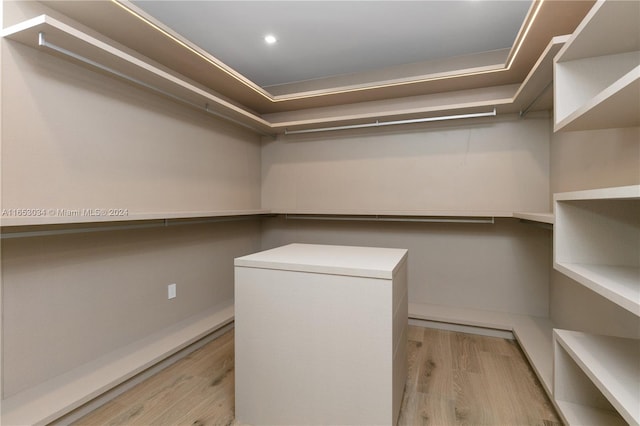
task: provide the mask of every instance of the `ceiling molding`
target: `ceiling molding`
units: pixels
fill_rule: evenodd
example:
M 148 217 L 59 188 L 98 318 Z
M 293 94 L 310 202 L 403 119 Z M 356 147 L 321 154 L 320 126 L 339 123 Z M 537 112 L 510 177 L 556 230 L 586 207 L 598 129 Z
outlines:
M 401 68 L 379 73 L 387 77 L 376 80 L 357 80 L 367 77 L 367 73 L 353 74 L 347 79 L 329 78 L 325 81 L 336 85 L 325 85 L 322 89 L 304 90 L 288 92 L 280 87 L 277 94 L 273 94 L 251 81 L 147 14 L 126 0 L 103 0 L 86 2 L 68 1 L 43 1 L 46 5 L 105 36 L 206 87 L 252 112 L 263 114 L 400 98 L 521 83 L 553 36 L 571 33 L 590 9 L 594 1 L 535 0 L 513 46 L 504 63 L 474 66 L 468 62 L 465 67 L 421 74 L 414 69 L 411 76 L 401 75 Z M 424 64 L 426 70 L 432 70 L 435 64 Z M 476 55 L 476 60 L 482 65 L 481 55 Z M 453 62 L 461 58 L 447 58 Z M 315 81 L 316 87 L 323 82 Z

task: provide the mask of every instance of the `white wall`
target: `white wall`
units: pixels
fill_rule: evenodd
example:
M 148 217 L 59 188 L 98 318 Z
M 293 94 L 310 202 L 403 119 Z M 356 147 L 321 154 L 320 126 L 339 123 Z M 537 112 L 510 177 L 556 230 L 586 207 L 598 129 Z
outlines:
M 551 232 L 532 225 L 522 224 L 513 219 L 500 219 L 494 224 L 451 224 L 367 222 L 269 219 L 263 222 L 262 248 L 266 249 L 293 242 L 308 243 L 405 248 L 409 250 L 408 269 L 409 303 L 424 303 L 525 314 L 546 317 L 548 313 L 548 283 L 551 255 Z
M 553 134 L 551 141 L 551 161 L 550 165 L 551 187 L 551 193 L 619 186 L 631 185 L 640 183 L 640 127 L 635 127 L 590 131 L 562 132 Z
M 434 124 L 384 130 L 379 129 L 278 137 L 276 141 L 264 140 L 262 155 L 262 203 L 264 207 L 281 211 L 302 210 L 411 210 L 475 212 L 549 211 L 549 141 L 550 123 L 546 117 L 522 120 L 512 115 L 492 119 Z
M 549 152 L 550 123 L 547 115 L 522 120 L 514 116 L 386 129 L 359 130 L 280 137 L 275 141 L 263 139 L 262 164 L 262 202 L 264 207 L 280 211 L 418 211 L 489 214 L 498 212 L 509 215 L 515 211 L 550 211 Z M 267 220 L 263 226 L 263 249 L 293 242 L 399 247 L 409 249 L 409 301 L 416 303 L 428 303 L 544 316 L 548 316 L 548 282 L 551 254 L 551 232 L 504 218 L 494 225 L 478 224 L 406 224 Z
M 128 208 L 130 213 L 258 208 L 260 204 L 259 139 L 255 134 L 111 78 L 31 48 L 3 39 L 3 67 L 2 71 L 3 103 L 11 106 L 3 110 L 2 208 Z
M 155 228 L 2 240 L 3 310 L 3 378 L 5 398 L 47 380 L 185 319 L 233 298 L 233 258 L 260 250 L 260 223 L 254 220 L 203 225 L 185 225 Z M 177 283 L 177 298 L 167 300 L 167 285 Z
M 260 138 L 254 133 L 136 87 L 36 49 L 3 39 L 1 49 L 2 130 L 1 207 L 55 209 L 122 208 L 133 214 L 191 211 L 253 209 L 260 208 Z M 15 239 L 4 239 L 1 246 L 2 304 L 2 397 L 6 398 L 28 388 L 230 299 L 233 293 L 233 258 L 259 250 L 261 230 L 257 221 L 242 222 Z M 38 2 L 4 2 L 5 22 L 47 11 Z M 167 284 L 178 283 L 178 298 L 167 301 Z

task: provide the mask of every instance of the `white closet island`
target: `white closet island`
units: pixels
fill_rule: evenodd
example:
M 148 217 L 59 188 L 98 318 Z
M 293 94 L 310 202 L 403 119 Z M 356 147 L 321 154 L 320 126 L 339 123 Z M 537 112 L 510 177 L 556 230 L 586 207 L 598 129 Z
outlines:
M 297 244 L 292 244 L 235 259 L 235 404 L 237 421 L 252 424 L 395 424 L 398 418 L 405 383 L 407 364 L 407 250 L 403 249 Z

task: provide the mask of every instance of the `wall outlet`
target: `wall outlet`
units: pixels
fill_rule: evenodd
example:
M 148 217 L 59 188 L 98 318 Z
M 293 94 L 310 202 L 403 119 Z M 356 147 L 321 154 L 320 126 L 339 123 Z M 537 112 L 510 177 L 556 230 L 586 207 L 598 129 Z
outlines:
M 176 297 L 176 284 L 174 283 L 168 285 L 168 299 L 172 299 Z

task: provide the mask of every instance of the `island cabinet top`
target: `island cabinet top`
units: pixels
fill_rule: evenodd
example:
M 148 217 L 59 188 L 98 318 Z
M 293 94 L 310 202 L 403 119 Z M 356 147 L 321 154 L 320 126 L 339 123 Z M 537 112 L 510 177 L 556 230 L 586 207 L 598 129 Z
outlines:
M 386 279 L 392 279 L 395 274 L 406 260 L 408 251 L 405 249 L 326 245 L 302 244 L 295 243 L 237 258 L 234 263 L 236 267 L 244 267 L 339 275 Z

